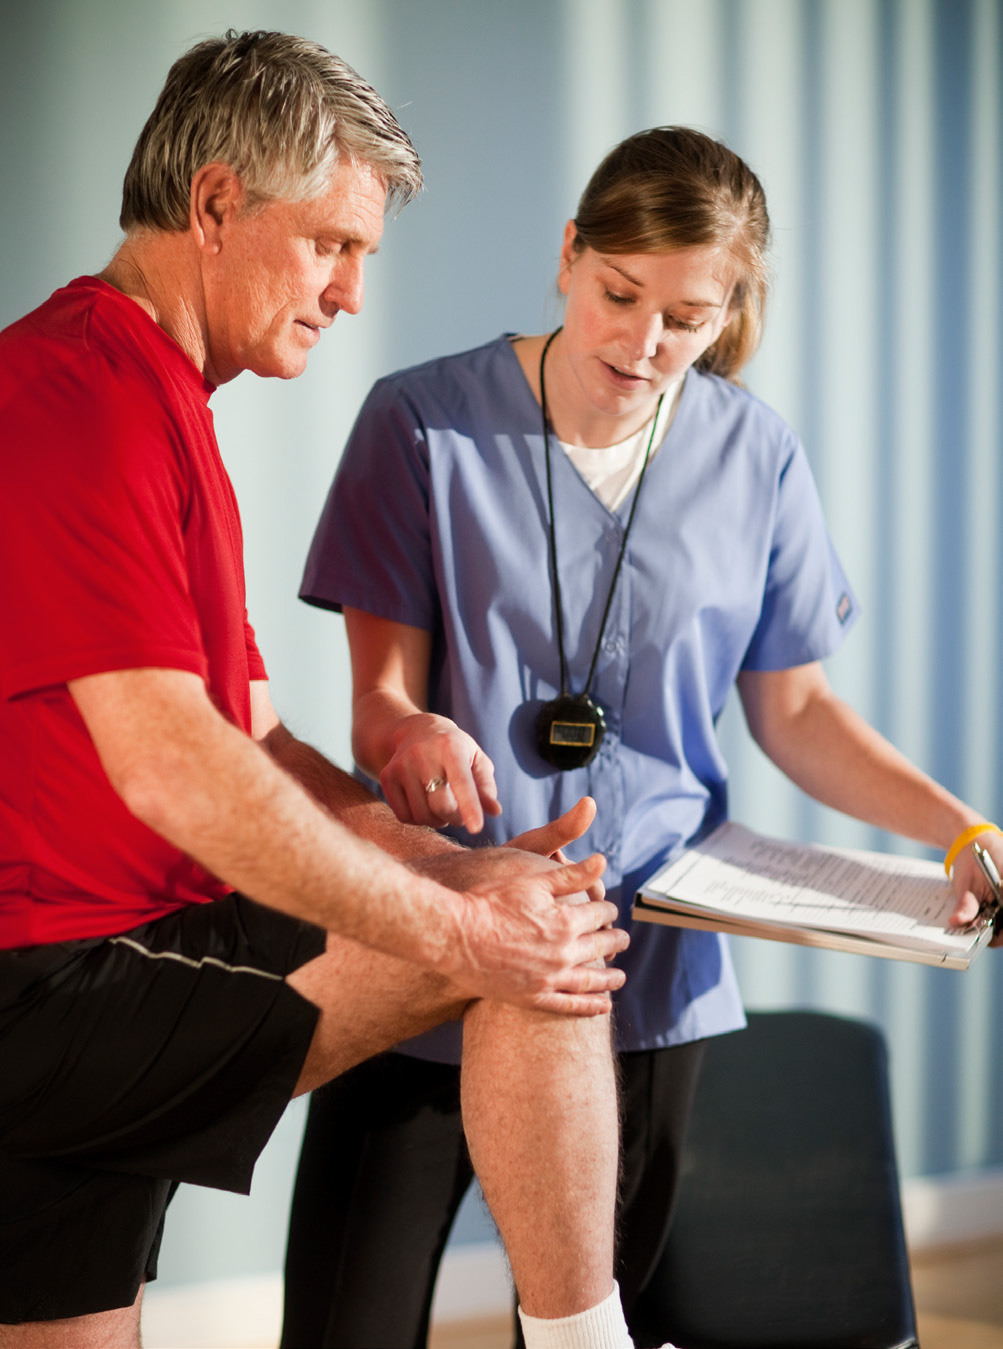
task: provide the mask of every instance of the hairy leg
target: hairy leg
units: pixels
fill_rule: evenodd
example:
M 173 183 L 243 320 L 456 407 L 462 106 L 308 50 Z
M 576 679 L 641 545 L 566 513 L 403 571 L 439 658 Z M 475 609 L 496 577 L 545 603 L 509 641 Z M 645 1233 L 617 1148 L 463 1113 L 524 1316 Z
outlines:
M 325 955 L 298 970 L 288 981 L 321 1008 L 321 1017 L 297 1090 L 308 1090 L 358 1062 L 444 1020 L 465 1014 L 462 1090 L 464 1126 L 473 1164 L 504 1242 L 523 1309 L 531 1315 L 550 1318 L 572 1315 L 601 1302 L 613 1288 L 613 1235 L 618 1153 L 617 1106 L 608 1017 L 562 1017 L 487 1001 L 468 1003 L 444 979 L 341 938 L 331 937 Z
M 412 964 L 367 948 L 352 940 L 329 934 L 324 954 L 295 971 L 286 981 L 320 1009 L 320 1017 L 294 1094 L 298 1095 L 322 1085 L 356 1064 L 445 1021 L 459 1019 L 470 999 L 453 988 L 448 980 Z
M 614 1209 L 616 1196 L 618 1149 L 617 1107 L 608 1018 L 564 1019 L 481 1002 L 472 1006 L 465 1017 L 462 1098 L 464 1122 L 472 1162 L 506 1247 L 523 1311 L 535 1317 L 554 1318 L 572 1315 L 601 1302 L 612 1291 Z
M 0 1325 L 0 1349 L 140 1349 L 140 1313 L 143 1291 L 142 1285 L 134 1304 L 130 1307 L 76 1317 L 17 1325 Z

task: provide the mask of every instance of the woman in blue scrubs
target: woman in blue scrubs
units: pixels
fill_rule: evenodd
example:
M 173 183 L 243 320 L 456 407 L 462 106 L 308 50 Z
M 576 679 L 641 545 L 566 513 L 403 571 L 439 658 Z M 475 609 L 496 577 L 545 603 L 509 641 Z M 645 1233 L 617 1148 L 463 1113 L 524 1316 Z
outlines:
M 803 448 L 783 420 L 740 385 L 739 374 L 758 346 L 766 287 L 767 205 L 756 175 L 726 147 L 689 128 L 656 128 L 625 140 L 598 167 L 565 231 L 557 283 L 566 300 L 563 326 L 551 334 L 512 336 L 390 376 L 375 385 L 354 427 L 312 545 L 301 594 L 309 602 L 344 611 L 353 660 L 353 754 L 402 820 L 448 829 L 463 841 L 502 841 L 590 795 L 599 809 L 586 845 L 607 855 L 606 886 L 628 928 L 633 890 L 674 851 L 715 828 L 726 816 L 727 772 L 714 725 L 734 684 L 756 741 L 790 778 L 821 802 L 942 849 L 981 817 L 914 768 L 829 690 L 820 662 L 837 648 L 856 617 L 856 601 L 830 542 Z M 289 1237 L 284 1345 L 424 1345 L 433 1279 L 454 1212 L 470 1179 L 459 1115 L 458 1026 L 408 1044 L 313 1096 Z M 630 1329 L 640 1331 L 644 1292 L 668 1231 L 686 1120 L 704 1040 L 744 1024 L 726 941 L 718 935 L 638 924 L 622 963 L 628 977 L 614 1011 L 625 1107 L 619 1282 Z M 975 882 L 967 851 L 954 871 L 959 897 Z M 988 830 L 982 841 L 1003 858 Z

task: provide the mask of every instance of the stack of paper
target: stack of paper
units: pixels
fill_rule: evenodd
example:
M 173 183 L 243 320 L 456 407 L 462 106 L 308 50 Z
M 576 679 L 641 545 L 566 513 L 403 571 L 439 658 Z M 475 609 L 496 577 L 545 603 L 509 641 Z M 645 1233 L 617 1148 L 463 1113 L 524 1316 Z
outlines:
M 635 918 L 678 926 L 707 929 L 964 969 L 992 936 L 992 922 L 982 922 L 969 930 L 947 927 L 956 900 L 939 863 L 884 854 L 785 842 L 759 835 L 741 825 L 728 822 L 659 870 L 638 890 L 633 911 Z

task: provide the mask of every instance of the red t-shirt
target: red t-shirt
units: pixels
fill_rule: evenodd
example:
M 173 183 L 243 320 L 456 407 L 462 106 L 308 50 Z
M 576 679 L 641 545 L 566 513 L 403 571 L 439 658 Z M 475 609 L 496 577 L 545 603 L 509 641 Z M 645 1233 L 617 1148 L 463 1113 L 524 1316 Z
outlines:
M 189 903 L 218 898 L 227 887 L 132 816 L 110 785 L 65 684 L 73 678 L 116 669 L 159 667 L 196 672 L 224 717 L 250 731 L 249 680 L 266 677 L 246 616 L 241 527 L 232 487 L 219 455 L 208 400 L 213 387 L 139 306 L 96 278 L 85 277 L 58 291 L 43 306 L 0 333 L 0 948 L 120 932 Z

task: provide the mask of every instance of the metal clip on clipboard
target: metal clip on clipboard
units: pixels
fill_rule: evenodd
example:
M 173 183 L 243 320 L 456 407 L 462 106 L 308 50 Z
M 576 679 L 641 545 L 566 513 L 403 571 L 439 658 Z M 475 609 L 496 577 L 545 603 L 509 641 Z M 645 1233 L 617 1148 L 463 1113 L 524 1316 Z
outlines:
M 1003 909 L 1003 882 L 991 856 L 978 842 L 973 842 L 972 848 L 977 862 L 992 891 L 992 898 L 981 905 L 979 913 L 973 922 L 972 927 L 984 927 L 994 936 L 1000 931 L 1001 913 Z

